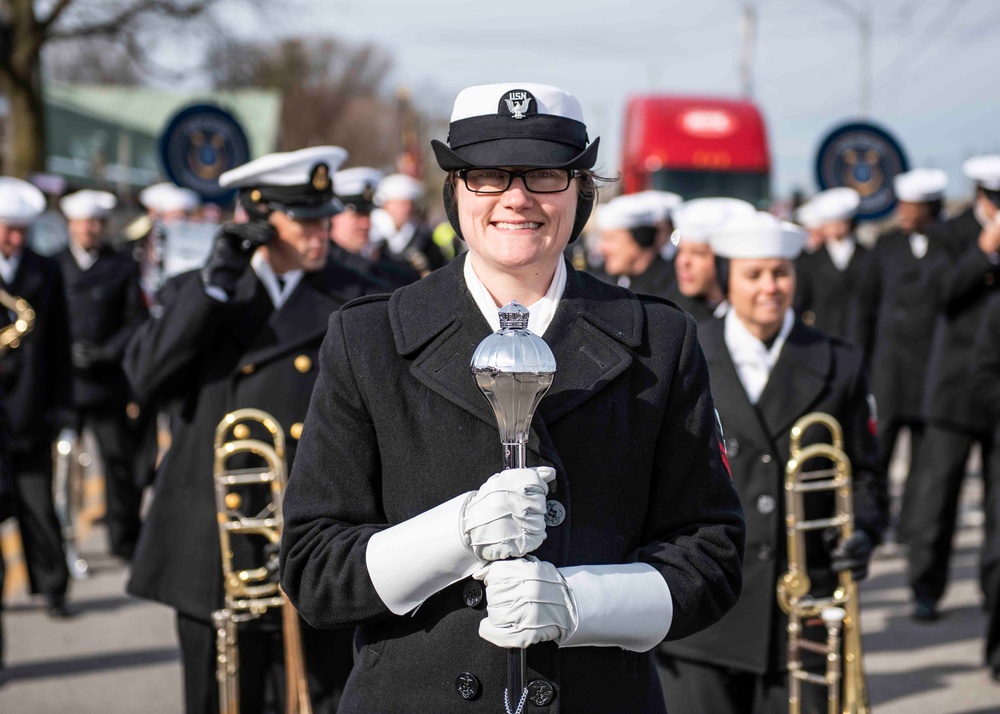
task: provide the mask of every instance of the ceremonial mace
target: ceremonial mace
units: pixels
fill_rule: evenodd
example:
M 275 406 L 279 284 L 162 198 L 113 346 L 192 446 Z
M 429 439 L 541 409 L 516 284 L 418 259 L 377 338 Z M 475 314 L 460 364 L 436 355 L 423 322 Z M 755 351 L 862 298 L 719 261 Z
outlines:
M 556 366 L 554 355 L 544 340 L 527 329 L 529 312 L 524 306 L 512 301 L 499 310 L 500 329 L 483 340 L 473 355 L 471 368 L 478 385 L 493 409 L 499 428 L 506 469 L 526 467 L 526 448 L 531 422 L 535 409 L 553 382 Z M 508 685 L 505 695 L 505 709 L 508 714 L 520 713 L 527 695 L 526 668 L 526 649 L 512 649 L 507 652 Z

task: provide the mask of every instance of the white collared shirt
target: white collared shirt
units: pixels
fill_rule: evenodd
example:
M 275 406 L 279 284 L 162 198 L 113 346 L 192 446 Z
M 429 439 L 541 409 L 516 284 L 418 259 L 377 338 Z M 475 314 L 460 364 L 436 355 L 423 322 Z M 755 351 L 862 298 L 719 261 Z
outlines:
M 825 245 L 832 261 L 837 269 L 842 271 L 847 268 L 856 249 L 856 239 L 852 236 L 848 236 L 838 241 L 827 241 Z
M 929 245 L 929 240 L 926 235 L 914 232 L 909 235 L 909 242 L 913 256 L 918 259 L 922 259 L 927 253 Z
M 395 255 L 399 255 L 403 254 L 410 242 L 416 230 L 416 226 L 411 222 L 407 222 L 396 232 L 386 236 L 385 239 L 391 253 Z
M 22 254 L 19 252 L 7 259 L 0 253 L 0 277 L 9 285 L 14 281 L 21 259 Z
M 759 339 L 752 335 L 733 310 L 728 311 L 724 319 L 724 339 L 742 384 L 751 403 L 756 404 L 765 388 L 771 372 L 777 362 L 784 344 L 794 325 L 794 313 L 792 309 L 788 309 L 785 314 L 782 326 L 777 337 L 769 349 Z
M 83 271 L 87 271 L 96 263 L 98 256 L 98 249 L 88 251 L 83 249 L 71 239 L 68 245 L 71 254 L 78 266 Z
M 546 294 L 532 305 L 526 307 L 529 311 L 529 320 L 528 329 L 534 334 L 542 336 L 550 324 L 565 290 L 567 275 L 564 261 L 560 258 L 554 275 Z M 472 267 L 471 256 L 467 256 L 463 270 L 465 281 L 479 309 L 494 332 L 500 329 L 499 307 Z
M 262 252 L 257 251 L 251 259 L 251 265 L 263 285 L 267 291 L 276 310 L 282 307 L 300 282 L 304 274 L 302 269 L 289 271 L 281 275 L 284 282 L 283 288 L 279 286 L 278 277 L 269 262 L 264 256 Z

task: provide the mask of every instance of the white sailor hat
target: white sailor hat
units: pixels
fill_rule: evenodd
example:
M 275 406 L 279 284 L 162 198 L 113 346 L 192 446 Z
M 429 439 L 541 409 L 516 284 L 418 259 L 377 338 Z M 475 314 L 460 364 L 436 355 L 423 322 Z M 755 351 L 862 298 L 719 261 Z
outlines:
M 46 200 L 44 195 L 38 188 L 26 181 L 17 178 L 2 176 L 0 180 L 0 222 L 10 225 L 28 225 L 46 209 Z
M 898 174 L 893 179 L 894 190 L 897 200 L 904 202 L 915 203 L 931 202 L 942 199 L 948 182 L 947 174 L 943 170 L 918 168 L 910 171 Z
M 379 204 L 392 200 L 417 201 L 424 196 L 424 187 L 422 182 L 408 175 L 402 174 L 392 174 L 382 179 L 375 194 L 375 201 Z
M 280 211 L 297 220 L 332 216 L 342 210 L 342 205 L 334 196 L 332 177 L 348 155 L 345 149 L 335 146 L 319 146 L 288 152 L 268 154 L 223 173 L 219 178 L 221 188 L 236 188 L 240 190 L 240 203 L 250 212 L 261 214 L 263 209 Z
M 738 199 L 721 197 L 696 198 L 683 203 L 672 212 L 672 221 L 675 229 L 670 239 L 675 245 L 681 242 L 690 243 L 708 244 L 713 233 L 735 216 L 755 214 L 757 209 L 749 202 Z
M 85 219 L 106 218 L 117 203 L 117 198 L 110 192 L 85 189 L 68 195 L 59 200 L 60 208 L 67 219 Z
M 628 230 L 641 227 L 652 227 L 662 220 L 662 210 L 646 196 L 639 194 L 626 194 L 615 198 L 598 207 L 596 220 L 598 229 L 602 231 L 618 229 L 624 229 Z
M 683 198 L 678 194 L 666 191 L 652 189 L 632 194 L 636 196 L 643 197 L 658 214 L 657 221 L 665 221 L 671 219 L 672 212 L 683 203 Z
M 837 187 L 819 193 L 809 201 L 808 215 L 815 221 L 817 226 L 837 221 L 851 220 L 856 215 L 860 204 L 860 194 L 854 189 L 847 187 Z
M 370 167 L 354 167 L 339 171 L 334 176 L 334 191 L 337 196 L 345 205 L 350 204 L 359 209 L 365 209 L 370 211 L 374 203 L 374 195 L 383 176 L 382 172 Z
M 152 185 L 142 190 L 138 196 L 140 203 L 149 210 L 157 211 L 161 213 L 180 211 L 189 213 L 195 210 L 200 204 L 200 197 L 196 192 L 190 189 L 177 186 L 172 183 L 165 182 Z
M 796 208 L 794 216 L 796 222 L 807 229 L 812 230 L 820 227 L 824 223 L 816 215 L 810 202 L 807 202 Z
M 447 144 L 434 140 L 432 146 L 440 167 L 447 171 L 479 167 L 517 166 L 559 168 L 592 168 L 596 162 L 599 138 L 590 143 L 579 100 L 568 93 L 550 85 L 522 82 L 502 83 L 469 87 L 458 94 L 451 115 Z
M 964 162 L 962 167 L 964 175 L 973 180 L 984 189 L 991 191 L 1000 191 L 1000 154 L 984 155 L 970 158 Z
M 807 238 L 806 232 L 796 225 L 781 220 L 770 213 L 759 211 L 751 214 L 744 214 L 733 216 L 722 226 L 713 232 L 710 242 L 714 253 L 720 257 L 747 259 L 770 258 L 794 259 L 801 253 Z

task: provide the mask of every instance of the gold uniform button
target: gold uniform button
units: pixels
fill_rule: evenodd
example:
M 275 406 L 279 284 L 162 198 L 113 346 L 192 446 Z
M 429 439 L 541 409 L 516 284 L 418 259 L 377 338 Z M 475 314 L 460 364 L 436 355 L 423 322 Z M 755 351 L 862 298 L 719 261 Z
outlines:
M 292 439 L 300 440 L 303 428 L 303 423 L 295 423 L 291 425 L 289 432 Z
M 802 315 L 802 322 L 808 326 L 813 326 L 815 323 L 815 313 L 812 311 L 805 311 Z
M 995 276 L 991 273 L 987 273 L 984 277 L 984 281 L 986 285 L 991 286 L 995 283 Z
M 250 375 L 255 371 L 256 367 L 254 364 L 248 364 L 243 366 L 240 370 L 242 374 L 246 375 Z
M 294 368 L 301 373 L 307 373 L 312 368 L 312 360 L 306 355 L 300 355 L 294 359 Z

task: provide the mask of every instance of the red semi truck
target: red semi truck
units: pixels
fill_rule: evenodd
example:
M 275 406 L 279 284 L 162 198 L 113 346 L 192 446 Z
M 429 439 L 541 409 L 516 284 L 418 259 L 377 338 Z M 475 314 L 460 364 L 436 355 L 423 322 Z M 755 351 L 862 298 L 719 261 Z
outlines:
M 748 200 L 763 209 L 770 206 L 770 157 L 766 129 L 762 115 L 755 105 L 747 101 L 717 98 L 665 95 L 634 96 L 627 104 L 624 134 L 622 171 L 625 193 L 654 189 L 674 192 L 686 199 L 714 196 L 725 196 Z

